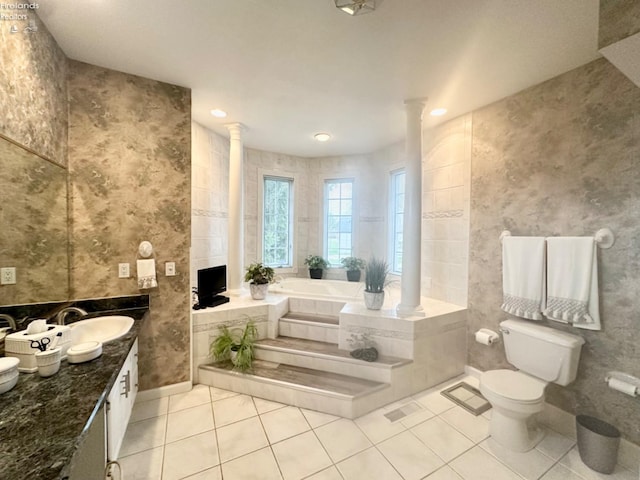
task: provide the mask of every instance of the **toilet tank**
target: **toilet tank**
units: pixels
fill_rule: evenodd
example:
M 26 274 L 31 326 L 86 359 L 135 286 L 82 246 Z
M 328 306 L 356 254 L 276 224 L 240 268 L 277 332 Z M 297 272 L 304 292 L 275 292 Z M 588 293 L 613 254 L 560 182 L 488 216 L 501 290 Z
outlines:
M 575 380 L 582 346 L 585 342 L 582 337 L 523 320 L 509 319 L 500 323 L 508 362 L 522 371 L 538 378 L 564 386 Z

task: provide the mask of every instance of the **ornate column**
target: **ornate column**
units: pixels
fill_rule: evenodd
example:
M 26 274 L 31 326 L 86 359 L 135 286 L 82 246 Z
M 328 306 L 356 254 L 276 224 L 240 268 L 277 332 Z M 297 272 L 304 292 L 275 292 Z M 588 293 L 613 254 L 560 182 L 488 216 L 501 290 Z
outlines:
M 242 286 L 243 272 L 244 226 L 243 183 L 243 161 L 244 157 L 242 137 L 243 125 L 239 123 L 226 124 L 230 134 L 229 175 L 228 234 L 228 282 L 227 289 L 231 292 L 239 292 Z
M 400 316 L 407 316 L 422 313 L 421 300 L 421 234 L 422 212 L 422 114 L 427 98 L 422 98 L 405 100 L 406 118 L 406 136 L 405 153 L 406 157 L 405 176 L 405 195 L 403 229 L 403 248 L 401 290 L 401 300 L 396 312 Z

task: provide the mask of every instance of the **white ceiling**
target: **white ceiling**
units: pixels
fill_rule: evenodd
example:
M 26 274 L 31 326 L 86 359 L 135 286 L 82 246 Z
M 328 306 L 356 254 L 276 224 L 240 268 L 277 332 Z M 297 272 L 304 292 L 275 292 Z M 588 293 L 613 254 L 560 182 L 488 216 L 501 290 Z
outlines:
M 42 0 L 38 13 L 69 58 L 192 88 L 192 119 L 209 128 L 228 137 L 224 123 L 241 122 L 246 126 L 245 145 L 253 148 L 309 157 L 370 152 L 404 138 L 404 99 L 429 96 L 426 111 L 443 105 L 450 113 L 437 120 L 425 114 L 425 127 L 488 104 L 597 58 L 598 0 L 381 0 L 375 13 L 351 17 L 336 9 L 332 0 Z M 313 140 L 314 132 L 331 132 L 332 140 L 322 145 Z M 214 119 L 208 111 L 218 107 L 230 113 L 225 120 Z

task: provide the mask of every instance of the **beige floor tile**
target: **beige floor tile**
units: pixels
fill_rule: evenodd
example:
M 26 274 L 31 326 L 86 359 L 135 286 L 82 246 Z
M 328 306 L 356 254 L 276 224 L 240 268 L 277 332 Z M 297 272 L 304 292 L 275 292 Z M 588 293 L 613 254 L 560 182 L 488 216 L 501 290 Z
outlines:
M 447 462 L 473 447 L 474 444 L 457 430 L 447 423 L 442 420 L 437 416 L 410 429 L 411 432 L 443 460 Z
M 349 458 L 337 464 L 339 470 L 345 480 L 383 479 L 386 480 L 402 480 L 402 478 L 392 466 L 376 448 L 372 447 Z
M 549 470 L 540 480 L 584 480 L 584 478 L 573 472 L 560 464 L 557 464 Z
M 281 480 L 282 478 L 276 462 L 270 448 L 267 447 L 222 464 L 222 470 L 225 480 Z
M 426 477 L 425 480 L 462 480 L 460 476 L 452 470 L 449 466 L 445 465 L 435 472 Z
M 441 395 L 439 391 L 433 391 L 429 393 L 417 394 L 412 397 L 419 402 L 435 414 L 439 415 L 440 414 L 456 406 L 453 402 Z
M 204 471 L 191 476 L 185 478 L 184 480 L 222 480 L 222 475 L 220 465 L 215 467 L 211 468 Z
M 336 463 L 350 456 L 369 448 L 372 444 L 352 420 L 340 419 L 315 429 L 316 434 L 332 460 Z
M 465 480 L 521 480 L 520 476 L 511 470 L 495 458 L 480 447 L 474 447 L 449 463 L 450 467 Z
M 440 415 L 440 418 L 451 425 L 475 443 L 480 442 L 489 437 L 489 421 L 485 418 L 481 416 L 476 416 L 458 406 L 457 406 L 452 409 L 447 410 Z
M 119 462 L 125 475 L 123 478 L 130 480 L 161 480 L 163 460 L 164 448 L 161 446 L 128 456 L 119 458 Z
M 214 429 L 214 424 L 211 403 L 206 404 L 171 413 L 168 414 L 166 441 L 168 443 L 183 439 L 193 435 Z
M 224 426 L 248 418 L 258 415 L 251 396 L 245 395 L 238 395 L 213 402 L 213 406 L 214 418 L 216 427 Z
M 537 480 L 547 471 L 552 467 L 555 461 L 534 448 L 527 452 L 515 452 L 507 449 L 490 438 L 479 444 L 483 449 L 495 457 L 504 464 L 527 480 Z
M 334 421 L 341 417 L 325 413 L 312 410 L 304 409 L 300 409 L 306 418 L 312 428 L 316 428 Z
M 235 392 L 214 387 L 210 387 L 211 400 L 215 402 L 216 401 L 240 395 L 239 393 Z
M 169 397 L 162 397 L 162 398 L 141 402 L 136 402 L 133 408 L 129 422 L 130 423 L 135 423 L 135 422 L 167 414 L 168 412 Z
M 256 416 L 218 428 L 216 431 L 219 444 L 220 458 L 223 463 L 252 452 L 256 451 L 269 445 L 268 441 L 259 418 Z
M 404 432 L 377 445 L 377 448 L 402 476 L 406 480 L 419 480 L 441 467 L 444 463 L 440 458 L 427 447 L 410 432 Z
M 156 417 L 129 424 L 119 454 L 121 458 L 129 455 L 160 446 L 164 445 L 166 431 L 167 415 Z
M 163 466 L 163 475 L 162 480 L 176 480 L 205 471 L 219 464 L 219 460 L 216 436 L 214 431 L 210 431 L 171 443 L 166 445 Z
M 281 471 L 285 480 L 294 480 L 306 477 L 322 470 L 332 465 L 332 462 L 322 445 L 313 432 L 310 431 L 272 445 L 272 448 Z
M 169 396 L 169 413 L 175 412 L 200 405 L 209 403 L 211 402 L 211 398 L 208 385 L 193 385 L 193 387 L 191 391 L 183 393 Z
M 400 421 L 392 422 L 386 417 L 384 415 L 388 411 L 385 409 L 379 409 L 354 420 L 356 424 L 365 434 L 374 445 L 406 430 L 406 428 Z
M 271 411 L 285 407 L 286 405 L 281 403 L 268 400 L 256 397 L 253 397 L 254 402 L 257 412 L 260 414 L 266 413 Z
M 307 431 L 311 429 L 304 416 L 297 407 L 289 406 L 259 415 L 270 443 L 273 444 Z
M 574 439 L 565 436 L 551 429 L 546 428 L 545 436 L 542 440 L 536 447 L 536 449 L 555 460 L 558 460 L 564 456 L 577 443 Z
M 341 475 L 335 466 L 332 466 L 328 468 L 309 477 L 304 480 L 343 480 Z

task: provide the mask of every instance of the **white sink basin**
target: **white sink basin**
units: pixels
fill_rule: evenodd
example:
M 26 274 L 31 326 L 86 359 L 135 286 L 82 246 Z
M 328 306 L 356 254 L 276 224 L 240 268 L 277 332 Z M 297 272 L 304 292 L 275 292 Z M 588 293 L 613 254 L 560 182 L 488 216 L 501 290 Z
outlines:
M 76 344 L 93 341 L 105 343 L 115 340 L 125 335 L 131 328 L 134 322 L 133 318 L 126 316 L 113 315 L 92 318 L 75 322 L 68 325 L 71 329 L 72 344 Z

